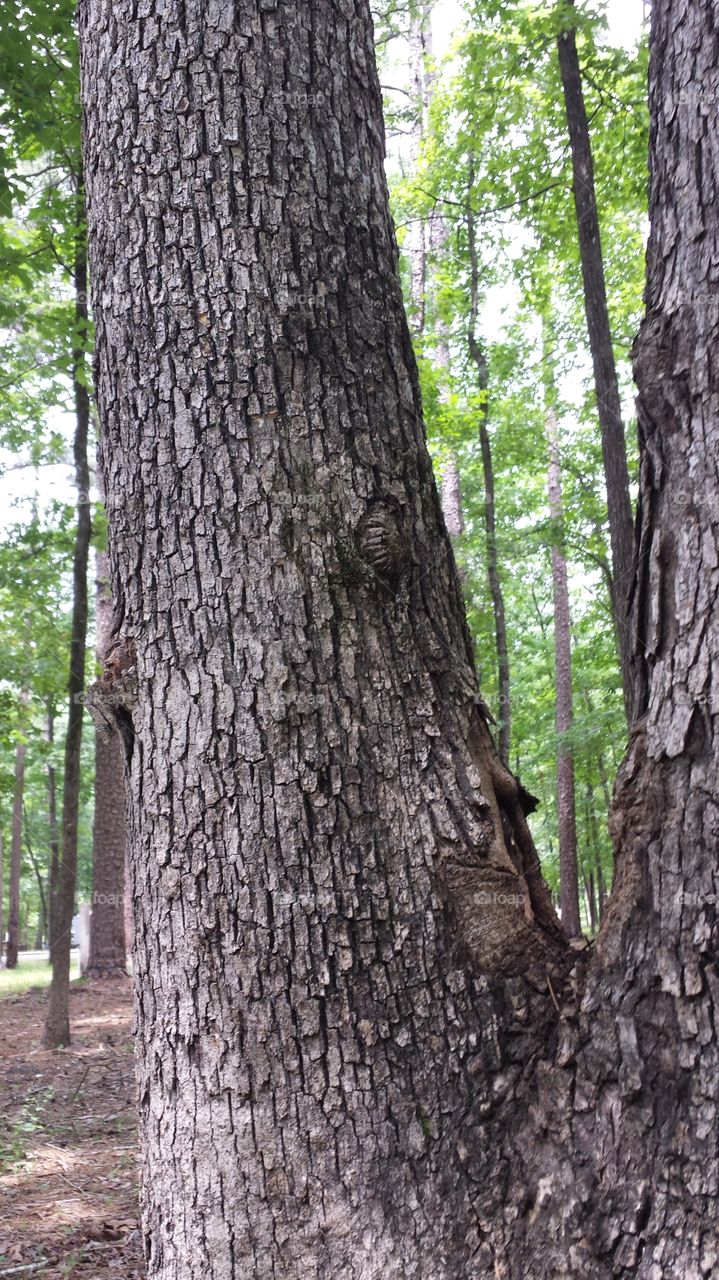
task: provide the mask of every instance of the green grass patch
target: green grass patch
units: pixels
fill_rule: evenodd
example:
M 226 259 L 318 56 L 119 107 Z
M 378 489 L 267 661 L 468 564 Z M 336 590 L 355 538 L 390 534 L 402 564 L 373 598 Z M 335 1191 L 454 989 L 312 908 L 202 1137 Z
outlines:
M 51 968 L 47 958 L 35 959 L 25 959 L 20 952 L 17 968 L 13 969 L 0 969 L 0 999 L 21 994 L 33 987 L 48 987 L 51 977 Z M 71 981 L 79 978 L 79 952 L 76 950 L 71 953 Z

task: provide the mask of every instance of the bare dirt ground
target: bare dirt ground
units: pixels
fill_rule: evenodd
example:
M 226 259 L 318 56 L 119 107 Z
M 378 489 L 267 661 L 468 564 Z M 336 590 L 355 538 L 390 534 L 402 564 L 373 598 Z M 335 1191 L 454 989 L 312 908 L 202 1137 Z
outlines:
M 0 1278 L 23 1280 L 142 1280 L 144 1273 L 137 1203 L 137 1151 L 131 1041 L 131 985 L 129 979 L 73 983 L 70 999 L 73 1044 L 66 1050 L 50 1052 L 40 1046 L 47 993 L 36 991 L 0 1000 Z

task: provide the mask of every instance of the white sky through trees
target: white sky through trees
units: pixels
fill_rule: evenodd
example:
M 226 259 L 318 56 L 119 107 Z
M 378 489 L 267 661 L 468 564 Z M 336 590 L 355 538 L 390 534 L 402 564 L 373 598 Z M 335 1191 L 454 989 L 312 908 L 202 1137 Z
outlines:
M 645 0 L 605 0 L 604 6 L 609 25 L 609 32 L 612 42 L 630 47 L 635 44 L 640 34 L 645 12 Z M 435 50 L 439 57 L 446 52 L 462 22 L 464 6 L 460 0 L 437 0 L 434 11 L 433 34 Z M 578 6 L 580 10 L 585 6 L 586 0 L 579 0 Z
M 31 467 L 17 469 L 20 459 L 8 455 L 0 458 L 0 465 L 8 465 L 14 468 L 0 476 L 0 530 L 28 517 L 28 504 L 34 500 L 42 507 L 53 500 L 70 503 L 75 500 L 72 470 L 65 464 L 35 470 Z M 639 39 L 645 14 L 645 0 L 604 0 L 609 26 L 609 35 L 612 42 L 630 47 Z M 464 6 L 461 0 L 437 0 L 433 13 L 433 37 L 435 53 L 439 59 L 445 56 L 462 27 L 464 16 Z M 49 426 L 62 431 L 67 437 L 69 454 L 73 427 L 71 415 L 55 412 L 50 413 Z M 91 469 L 94 469 L 94 459 L 90 458 Z

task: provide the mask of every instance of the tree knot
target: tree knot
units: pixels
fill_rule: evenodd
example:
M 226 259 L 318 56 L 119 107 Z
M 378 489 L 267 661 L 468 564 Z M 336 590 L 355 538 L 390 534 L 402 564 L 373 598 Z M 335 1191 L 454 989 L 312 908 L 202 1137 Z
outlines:
M 137 700 L 137 683 L 135 643 L 131 637 L 119 636 L 111 642 L 105 654 L 102 676 L 87 689 L 86 704 L 96 729 L 100 736 L 108 738 L 117 727 L 124 733 L 130 720 L 130 714 Z
M 361 518 L 356 531 L 357 546 L 362 559 L 378 577 L 393 586 L 397 584 L 409 562 L 409 547 L 404 531 L 400 504 L 394 498 L 384 498 L 373 502 Z

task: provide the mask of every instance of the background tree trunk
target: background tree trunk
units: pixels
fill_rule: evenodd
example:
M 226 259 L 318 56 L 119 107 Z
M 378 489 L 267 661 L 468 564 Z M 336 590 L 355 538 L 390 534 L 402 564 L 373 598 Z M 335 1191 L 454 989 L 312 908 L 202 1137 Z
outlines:
M 410 13 L 409 52 L 409 75 L 414 114 L 412 129 L 412 153 L 415 166 L 420 161 L 434 88 L 434 77 L 429 64 L 432 54 L 432 14 L 435 0 L 419 0 Z M 428 278 L 429 271 L 428 246 L 433 255 L 441 251 L 447 233 L 443 218 L 435 210 L 427 223 L 418 217 L 412 220 L 408 240 L 408 253 L 410 265 L 410 295 L 409 320 L 414 342 L 426 338 L 427 318 L 427 296 L 431 289 Z M 459 468 L 456 457 L 450 456 L 442 471 L 441 500 L 446 527 L 451 537 L 460 537 L 464 528 L 461 503 L 461 484 Z M 447 328 L 435 322 L 434 330 L 429 335 L 435 363 L 448 370 L 450 361 Z
M 594 870 L 597 894 L 598 919 L 601 924 L 607 897 L 607 892 L 604 873 L 602 866 L 594 788 L 591 783 L 586 783 L 586 797 L 588 824 L 591 846 L 594 856 Z M 609 813 L 609 805 L 605 810 Z
M 22 865 L 23 808 L 26 747 L 26 710 L 29 699 L 28 690 L 21 692 L 18 728 L 18 739 L 15 752 L 14 787 L 11 841 L 8 916 L 8 927 L 6 947 L 6 967 L 11 969 L 17 967 L 20 938 L 20 884 Z
M 52 908 L 52 975 L 43 1043 L 49 1048 L 59 1048 L 69 1043 L 69 990 L 71 931 L 75 894 L 81 754 L 88 604 L 87 578 L 91 532 L 90 481 L 88 459 L 90 404 L 87 388 L 86 350 L 88 313 L 87 298 L 87 267 L 83 218 L 83 191 L 81 180 L 78 185 L 78 215 L 74 270 L 75 312 L 77 335 L 73 358 L 73 385 L 75 416 L 74 459 L 77 494 L 77 522 L 73 563 L 73 601 L 70 654 L 68 720 L 65 746 L 61 853 Z
M 461 482 L 459 468 L 455 458 L 451 457 L 445 465 L 442 472 L 442 507 L 446 528 L 450 537 L 459 537 L 463 532 L 464 525 L 462 512 L 461 491 Z
M 472 185 L 470 181 L 467 206 L 467 228 L 470 262 L 470 315 L 468 331 L 468 349 L 477 370 L 478 388 L 485 398 L 479 414 L 478 430 L 482 460 L 484 491 L 484 511 L 487 557 L 487 574 L 494 615 L 499 701 L 497 748 L 502 763 L 508 765 L 511 742 L 511 699 L 508 642 L 505 607 L 500 575 L 496 533 L 495 489 L 490 437 L 488 430 L 489 402 L 489 383 L 487 362 L 484 348 L 476 333 L 479 302 L 479 267 L 476 243 L 475 219 L 472 210 Z
M 550 515 L 557 531 L 551 545 L 554 617 L 555 677 L 555 721 L 557 736 L 557 804 L 560 872 L 560 912 L 563 928 L 570 938 L 581 935 L 579 904 L 574 762 L 572 750 L 565 737 L 572 730 L 573 714 L 571 635 L 567 565 L 558 537 L 563 515 L 558 429 L 555 405 L 551 401 L 546 405 L 547 438 L 549 453 L 549 471 L 548 484 Z
M 57 890 L 57 880 L 60 855 L 57 816 L 57 792 L 55 767 L 50 760 L 47 766 L 48 824 L 50 848 L 50 859 L 48 873 L 48 910 L 47 919 L 49 958 L 52 961 L 53 916 Z M 54 740 L 55 707 L 49 702 L 47 710 L 46 733 L 48 745 L 52 747 Z
M 552 564 L 555 676 L 555 723 L 557 738 L 556 778 L 560 876 L 560 913 L 563 927 L 569 938 L 581 936 L 574 763 L 573 752 L 567 738 L 573 726 L 573 693 L 571 627 L 567 565 L 564 553 L 563 503 L 555 370 L 555 340 L 551 298 L 545 304 L 543 319 L 543 371 L 547 444 L 549 457 L 548 480 L 548 500 L 553 529 L 551 553 Z
M 627 602 L 632 579 L 634 559 L 634 536 L 623 420 L 608 311 L 589 126 L 585 107 L 575 30 L 570 28 L 560 34 L 557 42 L 572 157 L 573 182 L 588 334 L 592 358 L 606 482 L 612 565 L 612 597 L 627 717 L 632 722 L 632 651 Z
M 115 976 L 126 972 L 125 899 L 125 860 L 126 854 L 124 753 L 120 732 L 116 728 L 109 734 L 95 733 L 95 805 L 93 831 L 93 883 L 88 976 L 95 977 Z M 103 666 L 109 647 L 112 628 L 112 604 L 109 592 L 107 554 L 99 551 L 96 558 L 97 576 L 96 605 L 96 647 L 98 663 Z
M 42 947 L 45 934 L 47 915 L 47 906 L 43 870 L 34 853 L 29 835 L 27 820 L 24 814 L 23 821 L 26 848 L 35 876 L 38 889 L 39 905 L 38 920 L 36 928 L 35 949 L 39 951 Z
M 413 116 L 411 127 L 411 152 L 413 163 L 418 164 L 421 154 L 430 89 L 426 60 L 431 47 L 431 16 L 434 0 L 415 0 L 410 6 L 409 23 L 409 53 L 410 91 Z M 410 273 L 409 319 L 413 337 L 420 338 L 424 334 L 426 314 L 427 272 L 427 228 L 423 218 L 413 218 L 408 231 L 408 250 Z

